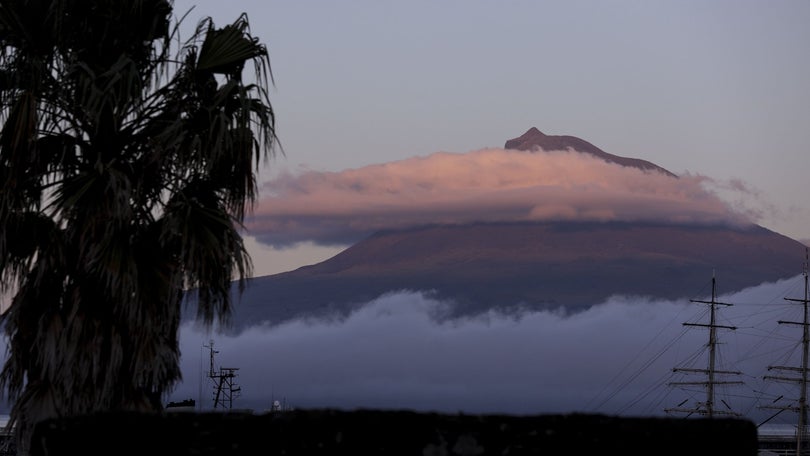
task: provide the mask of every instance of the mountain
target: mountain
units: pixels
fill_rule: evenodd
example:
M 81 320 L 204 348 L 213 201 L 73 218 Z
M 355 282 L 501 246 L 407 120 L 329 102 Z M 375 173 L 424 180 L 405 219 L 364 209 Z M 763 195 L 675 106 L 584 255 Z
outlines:
M 800 274 L 806 249 L 802 243 L 757 225 L 747 226 L 625 222 L 507 222 L 427 226 L 378 232 L 322 262 L 288 272 L 250 279 L 242 298 L 235 303 L 232 330 L 237 331 L 256 324 L 274 325 L 300 317 L 340 318 L 383 294 L 417 290 L 447 303 L 440 318 L 472 316 L 492 311 L 514 314 L 529 310 L 579 312 L 617 295 L 638 296 L 653 299 L 690 299 L 708 291 L 699 285 L 708 284 L 716 273 L 721 292 L 731 292 Z M 609 154 L 574 136 L 548 136 L 533 128 L 520 137 L 506 141 L 506 147 L 527 150 L 564 150 L 569 148 L 625 166 L 672 175 L 669 171 L 646 161 Z
M 404 290 L 420 290 L 435 298 L 456 303 L 447 309 L 447 317 L 471 316 L 493 310 L 507 313 L 541 309 L 574 312 L 586 309 L 615 295 L 628 295 L 662 299 L 694 298 L 701 292 L 698 285 L 708 283 L 714 273 L 725 291 L 733 291 L 797 275 L 801 272 L 804 250 L 801 243 L 761 227 L 738 228 L 723 226 L 682 226 L 615 222 L 611 223 L 505 223 L 435 226 L 377 233 L 325 261 L 288 272 L 252 279 L 235 313 L 235 328 L 261 322 L 272 324 L 303 316 L 338 317 L 386 293 Z
M 639 169 L 659 172 L 676 178 L 676 175 L 665 169 L 647 161 L 639 159 L 623 157 L 607 153 L 590 143 L 577 137 L 562 135 L 546 135 L 533 126 L 521 136 L 506 141 L 504 148 L 530 151 L 541 149 L 545 151 L 564 150 L 570 149 L 597 157 L 605 161 Z

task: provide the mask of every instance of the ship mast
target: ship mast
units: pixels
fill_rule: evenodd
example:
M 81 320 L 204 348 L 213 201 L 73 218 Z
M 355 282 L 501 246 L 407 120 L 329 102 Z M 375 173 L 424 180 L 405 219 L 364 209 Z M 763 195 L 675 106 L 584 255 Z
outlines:
M 732 415 L 736 416 L 739 414 L 726 410 L 716 410 L 714 397 L 715 393 L 715 385 L 724 384 L 742 384 L 742 381 L 735 381 L 717 380 L 717 375 L 740 375 L 740 371 L 725 371 L 716 369 L 717 329 L 723 329 L 736 330 L 737 328 L 733 326 L 717 325 L 716 320 L 717 306 L 732 306 L 733 304 L 716 301 L 716 279 L 713 274 L 712 281 L 712 292 L 710 301 L 698 300 L 690 300 L 691 302 L 707 304 L 710 306 L 710 320 L 708 324 L 692 323 L 683 323 L 684 326 L 692 326 L 708 328 L 709 332 L 709 339 L 708 343 L 709 355 L 708 365 L 706 369 L 685 368 L 674 368 L 672 372 L 680 372 L 706 375 L 706 380 L 687 382 L 671 382 L 670 385 L 675 386 L 700 385 L 706 387 L 706 401 L 702 404 L 698 403 L 695 408 L 680 408 L 686 401 L 682 402 L 678 407 L 664 410 L 668 413 L 674 412 L 691 414 L 696 413 L 712 418 L 716 415 Z
M 783 298 L 788 301 L 801 303 L 803 307 L 803 318 L 801 322 L 787 321 L 778 320 L 778 324 L 787 324 L 798 325 L 802 327 L 802 356 L 801 367 L 779 366 L 769 366 L 768 371 L 775 370 L 798 372 L 799 377 L 771 376 L 765 376 L 764 379 L 795 383 L 799 384 L 800 392 L 797 406 L 765 406 L 761 408 L 777 409 L 781 411 L 790 410 L 797 412 L 798 416 L 796 435 L 796 455 L 802 454 L 802 449 L 805 444 L 806 429 L 808 421 L 807 387 L 808 379 L 808 354 L 810 347 L 810 323 L 808 311 L 808 305 L 810 301 L 810 290 L 808 286 L 808 250 L 806 247 L 806 256 L 803 269 L 804 287 L 804 298 Z

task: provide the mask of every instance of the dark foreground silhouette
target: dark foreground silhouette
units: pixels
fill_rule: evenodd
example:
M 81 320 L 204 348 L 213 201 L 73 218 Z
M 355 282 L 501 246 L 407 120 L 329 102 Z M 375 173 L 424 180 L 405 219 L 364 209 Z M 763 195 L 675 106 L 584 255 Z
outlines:
M 298 410 L 257 414 L 246 412 L 176 412 L 155 414 L 113 413 L 45 421 L 36 426 L 31 454 L 35 456 L 50 455 L 131 455 L 136 456 L 235 455 L 497 455 L 611 454 L 630 455 L 757 455 L 757 430 L 751 421 L 736 418 L 706 419 L 623 417 L 581 414 L 517 416 L 507 415 L 474 415 L 372 410 L 341 411 L 325 409 L 321 410 Z

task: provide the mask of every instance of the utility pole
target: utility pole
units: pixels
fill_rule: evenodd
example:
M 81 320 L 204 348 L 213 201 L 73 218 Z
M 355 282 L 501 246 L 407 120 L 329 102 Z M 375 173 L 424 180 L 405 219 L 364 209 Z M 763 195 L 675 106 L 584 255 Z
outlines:
M 726 415 L 739 416 L 739 414 L 728 410 L 717 410 L 715 406 L 715 385 L 726 384 L 742 384 L 742 381 L 731 381 L 717 380 L 717 375 L 740 375 L 740 371 L 731 371 L 717 370 L 715 366 L 716 362 L 717 329 L 737 330 L 735 326 L 716 325 L 716 312 L 717 306 L 732 306 L 732 304 L 716 301 L 716 280 L 713 274 L 712 281 L 712 292 L 710 301 L 696 300 L 690 300 L 691 302 L 707 304 L 710 306 L 710 320 L 708 324 L 688 323 L 683 323 L 684 326 L 692 326 L 709 328 L 709 339 L 708 343 L 709 355 L 708 365 L 706 369 L 688 368 L 674 368 L 672 372 L 680 372 L 706 375 L 707 379 L 702 381 L 682 382 L 671 382 L 670 385 L 675 386 L 700 385 L 706 387 L 706 399 L 704 403 L 698 403 L 692 408 L 680 408 L 686 401 L 674 408 L 664 409 L 668 413 L 686 413 L 690 415 L 696 413 L 711 418 L 717 415 Z M 723 402 L 729 410 L 730 408 L 727 403 Z

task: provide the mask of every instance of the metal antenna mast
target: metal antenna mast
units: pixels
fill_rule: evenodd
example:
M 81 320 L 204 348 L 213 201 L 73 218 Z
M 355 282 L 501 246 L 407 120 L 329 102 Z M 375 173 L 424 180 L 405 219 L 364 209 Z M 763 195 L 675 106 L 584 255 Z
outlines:
M 241 387 L 238 387 L 235 382 L 237 368 L 230 368 L 220 367 L 219 372 L 215 372 L 214 365 L 214 355 L 219 352 L 213 349 L 214 341 L 210 340 L 208 347 L 210 351 L 210 365 L 208 377 L 214 381 L 214 390 L 213 405 L 215 409 L 220 407 L 231 409 L 233 404 L 233 400 L 238 397 L 241 391 Z
M 675 412 L 692 414 L 697 413 L 711 418 L 717 415 L 731 415 L 736 416 L 740 414 L 727 410 L 716 410 L 714 397 L 715 393 L 715 385 L 724 384 L 742 384 L 742 381 L 730 381 L 716 380 L 716 375 L 740 375 L 740 371 L 724 371 L 715 369 L 716 360 L 717 328 L 735 330 L 735 326 L 716 325 L 716 310 L 719 305 L 730 306 L 734 304 L 720 302 L 716 300 L 716 280 L 713 274 L 712 281 L 712 293 L 710 301 L 696 300 L 690 300 L 691 302 L 708 304 L 710 308 L 710 320 L 709 324 L 683 323 L 684 326 L 693 326 L 709 328 L 709 360 L 707 369 L 685 368 L 674 368 L 673 372 L 695 373 L 706 375 L 707 379 L 703 381 L 681 382 L 671 382 L 670 385 L 680 386 L 693 385 L 699 385 L 707 388 L 706 401 L 702 404 L 698 402 L 694 408 L 680 408 L 680 407 L 665 409 L 667 413 Z

